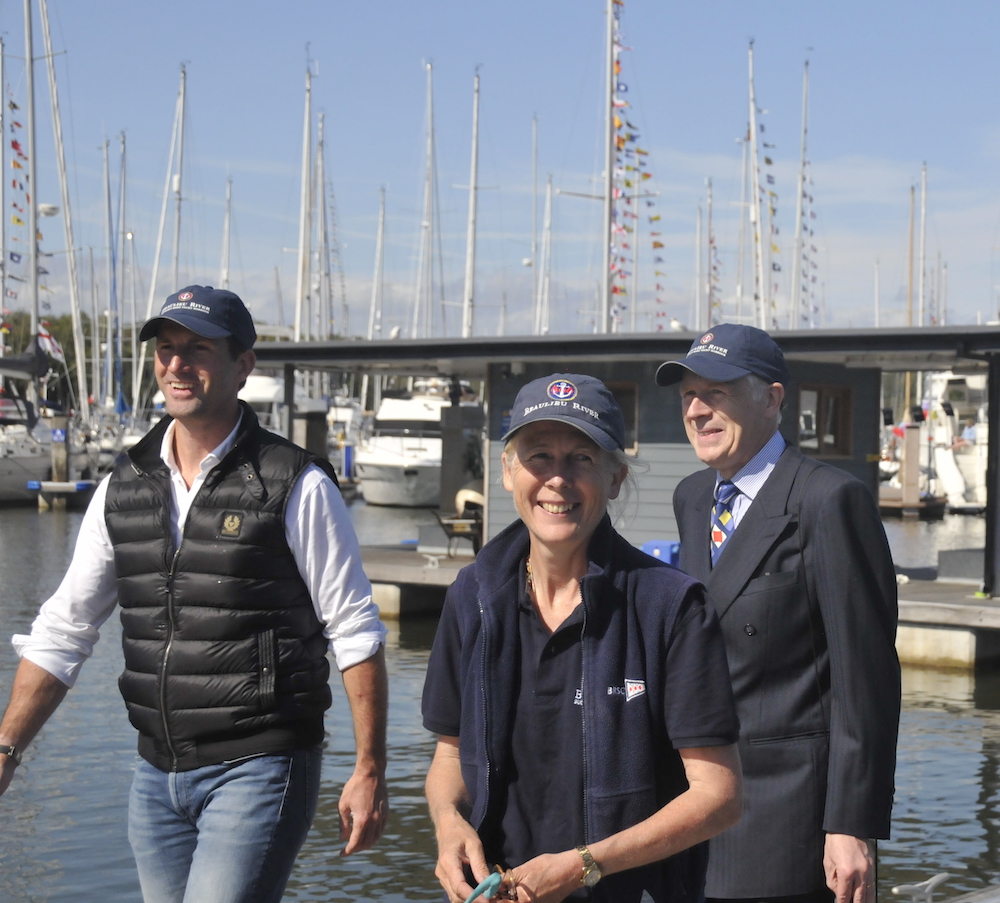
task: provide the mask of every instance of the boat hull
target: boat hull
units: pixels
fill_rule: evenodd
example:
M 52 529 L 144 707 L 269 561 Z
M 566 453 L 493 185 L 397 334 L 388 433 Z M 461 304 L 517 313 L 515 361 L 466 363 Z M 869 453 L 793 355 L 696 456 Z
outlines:
M 355 460 L 355 471 L 365 502 L 372 505 L 406 507 L 435 507 L 440 504 L 441 464 L 423 464 L 409 463 L 402 465 L 377 464 L 363 461 L 360 452 Z
M 28 481 L 48 479 L 51 467 L 49 454 L 13 454 L 0 456 L 0 505 L 37 504 L 37 491 L 28 489 Z

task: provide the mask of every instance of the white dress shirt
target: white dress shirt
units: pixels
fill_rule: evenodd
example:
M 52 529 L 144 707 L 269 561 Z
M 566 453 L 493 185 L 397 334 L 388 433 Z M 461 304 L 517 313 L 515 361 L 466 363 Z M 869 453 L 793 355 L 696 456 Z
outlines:
M 341 671 L 372 656 L 385 641 L 386 631 L 372 598 L 371 585 L 362 568 L 359 545 L 340 492 L 319 467 L 310 464 L 292 489 L 286 507 L 285 532 L 288 543 L 338 667 Z M 71 563 L 58 589 L 42 606 L 29 635 L 16 635 L 11 639 L 17 653 L 72 687 L 99 637 L 99 630 L 117 605 L 117 579 L 114 566 L 114 554 L 105 519 L 105 503 L 110 475 L 98 485 L 81 525 Z M 170 471 L 173 503 L 171 513 L 175 541 L 179 546 L 189 509 L 206 477 L 235 444 L 239 423 L 222 443 L 202 460 L 199 473 L 189 489 L 183 480 L 173 452 L 174 422 L 170 423 L 164 435 L 160 454 Z
M 786 447 L 786 440 L 776 431 L 772 437 L 752 459 L 733 477 L 732 481 L 739 491 L 733 500 L 732 509 L 734 524 L 733 529 L 737 529 L 741 520 L 772 472 L 778 460 Z M 716 486 L 723 479 L 717 474 Z

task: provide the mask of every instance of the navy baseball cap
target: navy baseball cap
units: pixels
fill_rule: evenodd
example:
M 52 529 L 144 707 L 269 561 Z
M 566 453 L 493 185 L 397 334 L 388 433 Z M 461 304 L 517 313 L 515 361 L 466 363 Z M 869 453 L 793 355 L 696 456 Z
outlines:
M 231 335 L 246 349 L 252 348 L 257 338 L 251 315 L 238 295 L 230 291 L 206 286 L 192 285 L 184 288 L 167 298 L 158 316 L 150 319 L 143 326 L 139 336 L 141 341 L 146 341 L 155 336 L 164 320 L 174 322 L 206 338 L 223 338 Z
M 609 451 L 624 449 L 624 418 L 619 405 L 603 382 L 593 376 L 573 374 L 554 374 L 531 381 L 521 388 L 512 407 L 509 427 L 501 441 L 505 442 L 521 427 L 536 421 L 557 421 L 573 426 L 585 433 L 599 446 Z
M 666 386 L 679 382 L 687 371 L 715 382 L 729 382 L 754 373 L 771 384 L 775 383 L 788 384 L 790 376 L 783 353 L 773 339 L 764 331 L 755 327 L 738 324 L 718 324 L 694 341 L 686 357 L 681 360 L 664 362 L 658 369 L 655 377 L 657 385 Z

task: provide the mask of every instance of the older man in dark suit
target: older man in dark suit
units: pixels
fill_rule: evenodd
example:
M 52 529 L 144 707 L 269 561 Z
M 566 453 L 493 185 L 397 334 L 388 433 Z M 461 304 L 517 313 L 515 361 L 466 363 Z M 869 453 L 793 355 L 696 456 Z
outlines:
M 686 358 L 662 364 L 657 374 L 658 385 L 680 384 L 685 431 L 699 459 L 710 467 L 681 481 L 674 495 L 674 508 L 681 538 L 681 568 L 704 582 L 721 620 L 741 725 L 739 745 L 744 773 L 744 816 L 740 824 L 712 840 L 706 894 L 709 898 L 767 900 L 870 903 L 875 899 L 874 839 L 889 837 L 900 693 L 899 667 L 894 647 L 897 604 L 893 564 L 874 500 L 866 485 L 839 469 L 806 457 L 785 441 L 777 429 L 789 374 L 782 352 L 767 333 L 749 326 L 721 324 L 696 340 Z

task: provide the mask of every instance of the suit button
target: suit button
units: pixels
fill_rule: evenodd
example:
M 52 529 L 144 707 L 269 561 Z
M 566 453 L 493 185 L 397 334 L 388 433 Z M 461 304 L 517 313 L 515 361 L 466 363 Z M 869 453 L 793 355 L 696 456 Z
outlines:
M 745 625 L 744 630 L 747 636 L 752 638 L 757 632 L 757 628 L 753 625 L 749 623 Z

